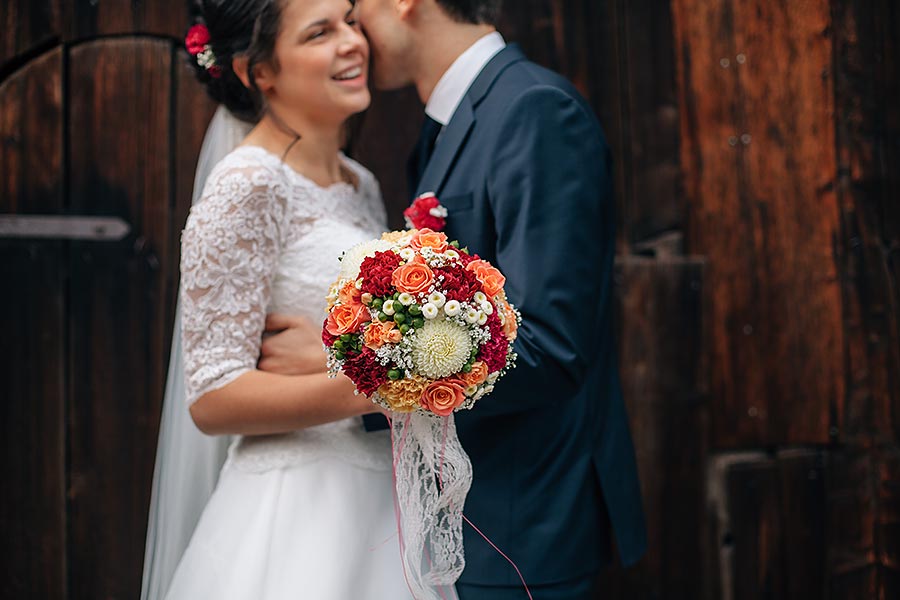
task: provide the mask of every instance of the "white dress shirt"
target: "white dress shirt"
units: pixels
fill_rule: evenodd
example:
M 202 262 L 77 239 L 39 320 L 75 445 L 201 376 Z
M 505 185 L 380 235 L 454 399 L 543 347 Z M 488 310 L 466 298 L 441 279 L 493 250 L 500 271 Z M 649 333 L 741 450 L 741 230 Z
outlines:
M 458 57 L 440 79 L 434 89 L 424 109 L 427 115 L 445 127 L 449 124 L 459 104 L 472 84 L 490 60 L 507 45 L 501 34 L 495 31 L 483 36 Z

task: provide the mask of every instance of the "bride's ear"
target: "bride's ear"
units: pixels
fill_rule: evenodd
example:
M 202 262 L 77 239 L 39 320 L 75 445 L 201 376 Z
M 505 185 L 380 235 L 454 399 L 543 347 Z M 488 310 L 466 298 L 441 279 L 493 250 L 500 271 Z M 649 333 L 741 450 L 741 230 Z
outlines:
M 233 58 L 232 63 L 232 67 L 234 72 L 246 88 L 250 89 L 248 66 L 249 62 L 247 57 L 243 55 L 238 55 Z

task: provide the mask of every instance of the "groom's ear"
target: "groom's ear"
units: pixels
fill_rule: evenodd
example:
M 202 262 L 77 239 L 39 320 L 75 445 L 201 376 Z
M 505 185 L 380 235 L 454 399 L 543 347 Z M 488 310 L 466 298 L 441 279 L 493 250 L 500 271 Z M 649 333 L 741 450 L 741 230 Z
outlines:
M 396 9 L 400 18 L 403 20 L 407 20 L 415 13 L 420 10 L 420 7 L 426 2 L 423 0 L 394 0 Z

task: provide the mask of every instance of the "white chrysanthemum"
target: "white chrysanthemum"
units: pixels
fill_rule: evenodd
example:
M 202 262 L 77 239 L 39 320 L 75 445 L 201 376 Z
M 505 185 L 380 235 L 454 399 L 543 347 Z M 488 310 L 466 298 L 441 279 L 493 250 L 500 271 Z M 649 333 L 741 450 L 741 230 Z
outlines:
M 479 326 L 483 326 L 487 323 L 488 317 L 488 315 L 481 311 L 479 311 L 479 317 L 477 322 Z
M 480 306 L 481 310 L 487 315 L 489 315 L 493 314 L 494 310 L 493 305 L 488 301 L 486 301 L 480 304 Z
M 426 319 L 434 319 L 439 315 L 439 310 L 434 304 L 429 302 L 422 306 L 422 313 Z
M 455 260 L 460 258 L 460 257 L 459 253 L 455 250 L 451 249 L 449 249 L 445 251 L 444 255 L 448 258 L 453 259 Z
M 428 296 L 428 301 L 436 307 L 441 308 L 445 305 L 446 299 L 445 295 L 441 292 L 435 291 Z
M 429 320 L 416 334 L 413 342 L 411 355 L 414 365 L 420 374 L 431 379 L 437 379 L 449 376 L 459 372 L 470 358 L 472 346 L 467 329 L 454 322 L 446 320 Z
M 481 312 L 473 308 L 469 308 L 466 312 L 464 316 L 466 322 L 470 324 L 474 324 L 478 322 Z
M 401 305 L 405 306 L 409 306 L 413 304 L 414 300 L 413 296 L 408 293 L 404 293 L 399 294 L 398 300 Z
M 394 315 L 396 311 L 394 300 L 390 299 L 385 301 L 382 307 L 382 311 L 387 315 L 390 316 Z
M 399 254 L 403 260 L 407 262 L 411 261 L 415 258 L 416 254 L 415 250 L 411 248 L 407 247 L 400 250 Z
M 446 303 L 444 307 L 444 311 L 447 316 L 452 317 L 456 316 L 460 314 L 462 308 L 460 302 L 456 300 L 451 300 Z
M 341 261 L 341 265 L 340 278 L 355 279 L 359 274 L 360 267 L 363 261 L 367 257 L 374 257 L 375 253 L 380 251 L 382 252 L 390 250 L 394 245 L 389 242 L 381 240 L 370 240 L 372 241 L 363 242 L 352 247 L 343 254 Z
M 486 302 L 488 299 L 486 295 L 483 292 L 479 291 L 474 294 L 473 298 L 476 303 L 479 304 Z

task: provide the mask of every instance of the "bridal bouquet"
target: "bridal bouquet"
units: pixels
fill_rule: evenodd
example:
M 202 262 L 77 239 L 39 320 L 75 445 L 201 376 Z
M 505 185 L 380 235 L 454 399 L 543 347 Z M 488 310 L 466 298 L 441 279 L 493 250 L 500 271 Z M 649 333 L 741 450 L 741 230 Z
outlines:
M 391 428 L 401 550 L 406 577 L 415 598 L 438 600 L 438 591 L 453 585 L 465 566 L 462 541 L 463 506 L 472 480 L 472 466 L 456 434 L 453 413 L 473 407 L 516 362 L 513 345 L 522 317 L 505 297 L 505 277 L 492 265 L 472 254 L 441 232 L 447 214 L 433 194 L 418 198 L 406 213 L 410 230 L 382 234 L 381 238 L 356 245 L 342 254 L 340 277 L 331 287 L 327 300 L 327 314 L 322 333 L 332 375 L 342 372 L 372 401 L 395 413 Z
M 385 233 L 380 239 L 358 244 L 343 255 L 340 279 L 332 286 L 328 299 L 328 315 L 322 331 L 332 373 L 343 371 L 356 385 L 358 390 L 386 409 L 399 413 L 420 412 L 443 417 L 463 409 L 471 409 L 475 402 L 493 390 L 495 382 L 513 366 L 516 357 L 512 346 L 521 317 L 505 298 L 503 275 L 487 262 L 460 250 L 458 242 L 448 242 L 446 235 L 427 228 Z

